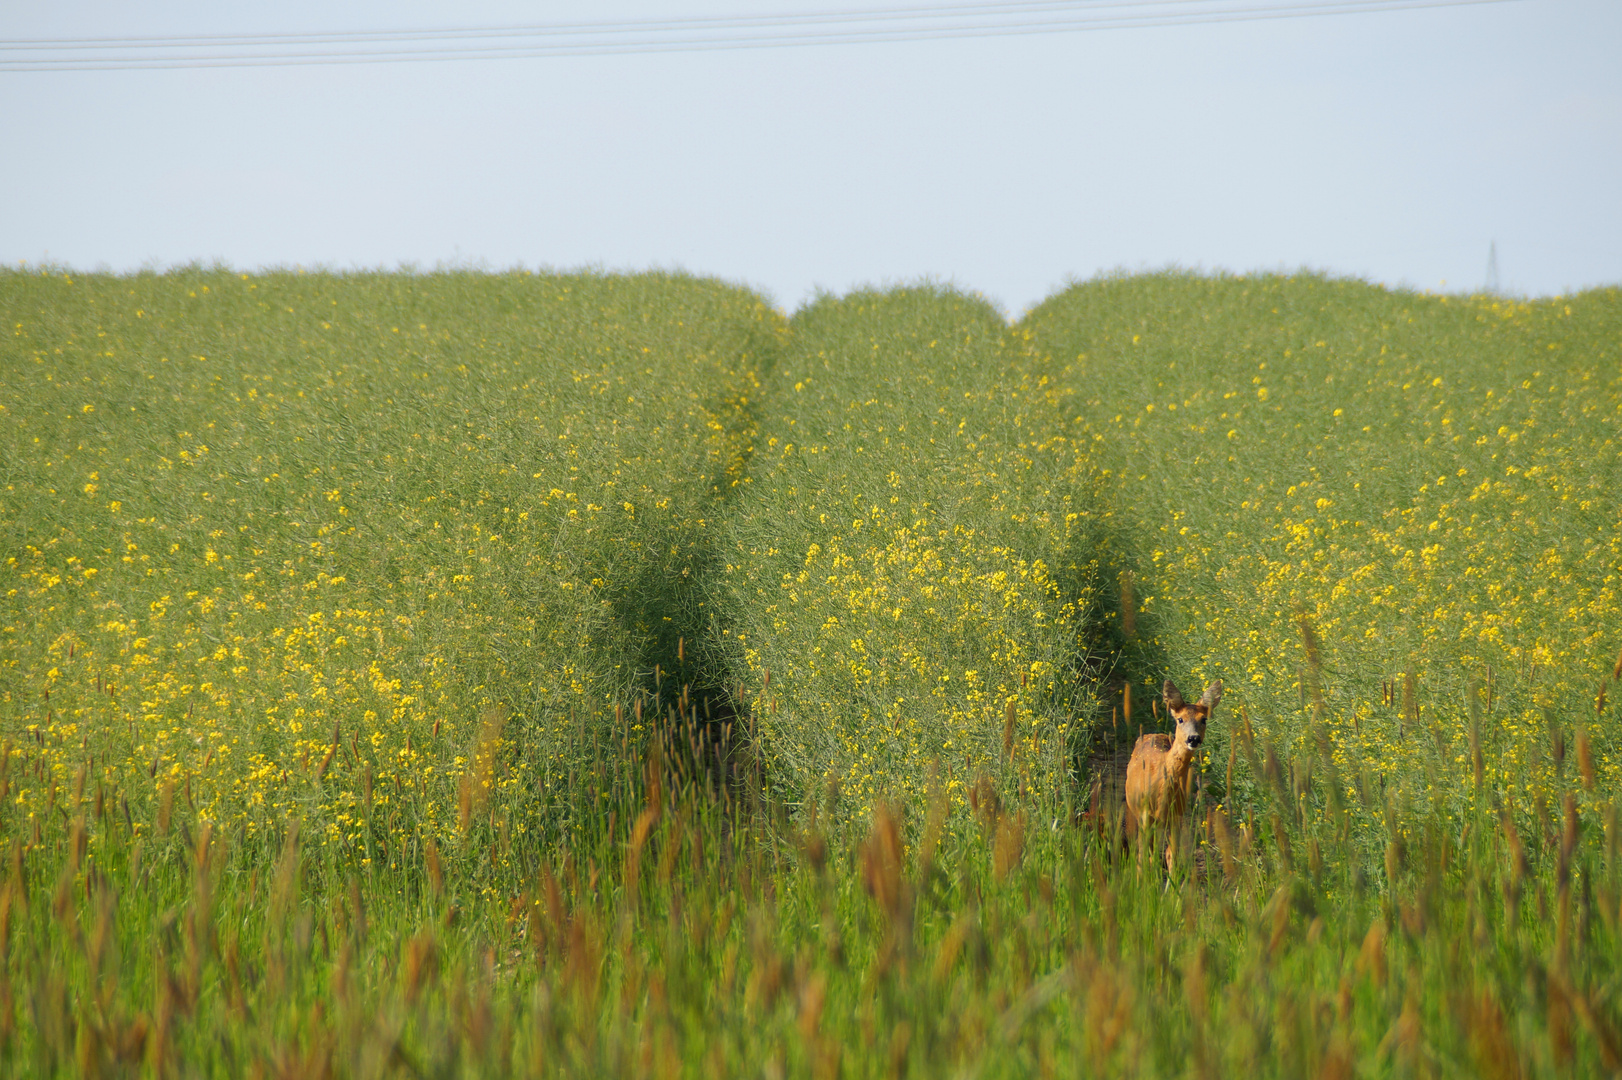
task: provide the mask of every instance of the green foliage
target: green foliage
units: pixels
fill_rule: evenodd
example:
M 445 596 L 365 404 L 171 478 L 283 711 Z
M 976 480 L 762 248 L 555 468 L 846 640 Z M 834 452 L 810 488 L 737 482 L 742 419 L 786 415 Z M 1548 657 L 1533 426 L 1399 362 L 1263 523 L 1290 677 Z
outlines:
M 931 287 L 824 297 L 787 322 L 746 291 L 675 275 L 241 275 L 193 269 L 162 275 L 0 274 L 0 844 L 0 1074 L 23 1076 L 1554 1076 L 1622 1074 L 1622 839 L 1614 717 L 1622 374 L 1616 290 L 1533 304 L 1404 294 L 1317 278 L 1146 276 L 1078 284 L 1010 328 L 979 299 Z M 1078 814 L 1122 675 L 1134 686 L 1226 680 L 1177 865 L 1167 874 L 1149 843 L 1124 849 L 1108 802 Z
M 1418 295 L 1314 277 L 1207 278 L 1166 274 L 1095 281 L 1073 287 L 1032 311 L 1022 325 L 1040 353 L 1066 365 L 1082 432 L 1092 438 L 1119 512 L 1116 549 L 1129 555 L 1144 610 L 1172 673 L 1226 680 L 1231 713 L 1248 712 L 1257 734 L 1307 771 L 1320 738 L 1331 743 L 1339 797 L 1349 797 L 1355 777 L 1415 801 L 1437 801 L 1459 821 L 1475 810 L 1556 799 L 1574 771 L 1556 747 L 1583 745 L 1582 782 L 1588 791 L 1613 790 L 1622 780 L 1622 739 L 1595 707 L 1622 649 L 1622 533 L 1615 528 L 1622 469 L 1622 290 L 1538 302 Z M 1218 769 L 1232 724 L 1213 726 Z M 1269 781 L 1240 769 L 1249 801 Z
M 1072 731 L 1090 717 L 1091 700 L 1078 681 L 1086 651 L 1084 616 L 1092 604 L 1090 471 L 1080 448 L 1063 436 L 1059 397 L 986 302 L 948 290 L 925 287 L 820 299 L 795 317 L 789 343 L 766 385 L 761 449 L 729 515 L 717 602 L 738 680 L 766 698 L 761 741 L 774 778 L 794 800 L 817 797 L 826 781 L 837 781 L 858 809 L 883 795 L 916 803 L 935 770 L 959 803 L 980 771 L 1005 769 L 1052 793 L 1068 789 Z
M 1113 1077 L 1385 1075 L 1594 1076 L 1617 1068 L 1622 870 L 1614 805 L 1599 830 L 1571 803 L 1548 837 L 1478 820 L 1463 834 L 1437 813 L 1412 816 L 1377 878 L 1315 850 L 1295 857 L 1243 827 L 1168 884 L 1153 858 L 1112 858 L 1109 839 L 1050 823 L 1042 800 L 979 813 L 954 830 L 939 796 L 910 820 L 881 803 L 865 827 L 796 825 L 686 802 L 534 863 L 523 891 L 491 898 L 477 866 L 331 872 L 330 853 L 291 834 L 243 844 L 214 833 L 131 835 L 118 817 L 77 796 L 13 847 L 0 890 L 0 1065 L 8 1075 L 587 1076 L 733 1076 L 1071 1075 Z
M 51 767 L 17 785 L 18 813 L 41 814 L 86 751 L 144 820 L 166 789 L 223 827 L 275 828 L 291 812 L 331 843 L 389 858 L 460 830 L 494 804 L 517 814 L 520 832 L 578 814 L 582 761 L 678 637 L 665 617 L 699 605 L 695 586 L 720 494 L 738 482 L 750 447 L 752 399 L 783 324 L 755 295 L 717 283 L 671 275 L 247 275 L 195 270 L 128 278 L 8 272 L 0 281 L 6 328 L 0 419 L 9 471 L 0 500 L 6 564 L 0 568 L 0 661 L 6 737 L 46 748 Z

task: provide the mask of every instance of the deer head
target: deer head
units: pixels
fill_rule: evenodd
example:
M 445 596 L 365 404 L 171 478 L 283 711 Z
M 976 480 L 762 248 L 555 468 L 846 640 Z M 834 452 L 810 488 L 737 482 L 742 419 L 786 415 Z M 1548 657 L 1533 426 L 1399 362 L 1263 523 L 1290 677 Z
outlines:
M 1205 690 L 1198 702 L 1192 704 L 1186 701 L 1176 686 L 1169 679 L 1164 682 L 1163 694 L 1168 713 L 1176 720 L 1176 729 L 1173 738 L 1173 752 L 1180 754 L 1190 754 L 1201 745 L 1209 716 L 1221 699 L 1223 688 L 1221 680 L 1212 682 Z

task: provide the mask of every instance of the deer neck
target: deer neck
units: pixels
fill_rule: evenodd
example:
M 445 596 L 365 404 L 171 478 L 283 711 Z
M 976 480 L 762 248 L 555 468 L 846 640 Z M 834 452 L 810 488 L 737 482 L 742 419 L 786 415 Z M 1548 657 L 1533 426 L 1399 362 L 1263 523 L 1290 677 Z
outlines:
M 1163 769 L 1169 774 L 1180 780 L 1189 768 L 1194 756 L 1194 751 L 1183 741 L 1174 739 L 1172 747 L 1166 753 L 1163 763 Z

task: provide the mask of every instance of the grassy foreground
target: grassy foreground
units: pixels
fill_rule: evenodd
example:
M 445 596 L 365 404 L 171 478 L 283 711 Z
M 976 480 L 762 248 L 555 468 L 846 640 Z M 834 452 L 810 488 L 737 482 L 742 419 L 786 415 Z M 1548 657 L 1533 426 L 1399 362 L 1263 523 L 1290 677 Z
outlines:
M 1622 299 L 1613 291 L 1530 305 L 1409 296 L 1314 278 L 1126 278 L 1075 286 L 1010 329 L 975 299 L 930 288 L 824 299 L 786 322 L 745 291 L 677 276 L 240 276 L 193 271 L 128 278 L 6 273 L 0 283 L 7 338 L 0 360 L 0 596 L 0 1071 L 17 1076 L 754 1075 L 781 1076 L 1586 1076 L 1622 1073 L 1622 840 L 1615 797 L 1616 514 Z M 1147 726 L 1145 681 L 1227 679 L 1192 816 L 1198 854 L 1168 877 L 1086 806 L 1097 752 Z M 1112 686 L 1138 688 L 1130 717 Z
M 0 1034 L 8 1070 L 27 1075 L 497 1076 L 520 1075 L 1185 1076 L 1587 1076 L 1617 1070 L 1618 850 L 1615 808 L 1593 823 L 1568 802 L 1548 834 L 1485 818 L 1460 834 L 1440 816 L 1410 818 L 1375 876 L 1316 847 L 1309 853 L 1221 824 L 1206 878 L 1166 882 L 1153 861 L 1110 857 L 1113 844 L 1051 818 L 1039 799 L 1003 806 L 982 792 L 968 828 L 953 834 L 944 797 L 913 817 L 881 804 L 866 827 L 829 830 L 765 815 L 723 817 L 712 802 L 645 811 L 625 833 L 546 854 L 531 849 L 528 885 L 492 902 L 478 873 L 431 849 L 418 872 L 368 870 L 336 862 L 289 831 L 273 846 L 176 826 L 133 840 L 103 799 L 67 800 L 75 815 L 14 841 L 1 908 Z

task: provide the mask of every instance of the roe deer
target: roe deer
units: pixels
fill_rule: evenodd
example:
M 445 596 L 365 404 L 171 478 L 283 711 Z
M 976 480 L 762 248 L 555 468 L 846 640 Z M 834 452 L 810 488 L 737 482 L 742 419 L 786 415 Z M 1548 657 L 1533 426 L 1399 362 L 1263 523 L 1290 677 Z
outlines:
M 1210 683 L 1197 703 L 1188 703 L 1169 678 L 1163 686 L 1164 703 L 1177 724 L 1173 734 L 1158 733 L 1141 736 L 1136 743 L 1127 769 L 1125 794 L 1129 817 L 1139 834 L 1167 834 L 1168 840 L 1165 857 L 1168 870 L 1172 869 L 1176 856 L 1181 823 L 1187 808 L 1191 777 L 1190 768 L 1195 752 L 1203 740 L 1208 717 L 1221 699 L 1223 689 L 1221 681 Z

